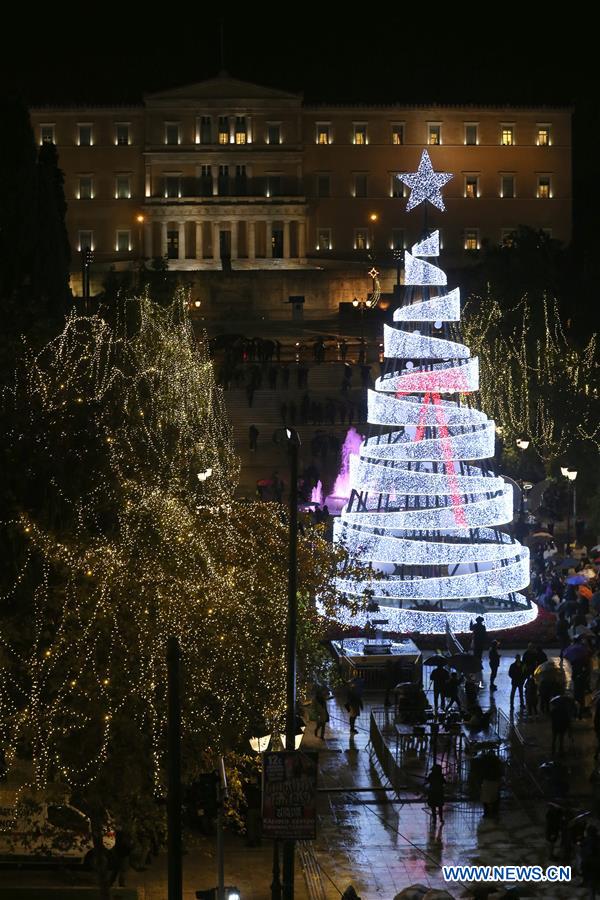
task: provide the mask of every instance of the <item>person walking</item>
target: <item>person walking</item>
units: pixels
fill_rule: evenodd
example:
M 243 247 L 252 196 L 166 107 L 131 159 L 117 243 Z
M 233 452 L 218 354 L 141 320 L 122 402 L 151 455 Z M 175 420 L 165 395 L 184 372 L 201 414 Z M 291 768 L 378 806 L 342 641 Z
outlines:
M 256 425 L 252 424 L 249 428 L 249 448 L 251 452 L 255 452 L 257 450 L 257 446 L 259 431 Z
M 497 688 L 495 681 L 500 663 L 499 644 L 498 640 L 493 640 L 491 643 L 488 654 L 488 659 L 490 670 L 490 690 L 496 690 Z
M 525 693 L 526 708 L 527 714 L 533 716 L 538 714 L 538 691 L 536 682 L 532 673 L 527 678 L 524 689 Z
M 533 674 L 534 671 L 538 664 L 538 651 L 534 646 L 534 644 L 530 642 L 527 647 L 527 648 L 522 657 L 522 662 L 526 678 Z
M 483 651 L 487 644 L 487 631 L 483 616 L 477 616 L 475 622 L 471 621 L 470 624 L 470 629 L 473 633 L 472 648 L 474 656 L 481 660 Z
M 124 829 L 118 828 L 115 832 L 115 842 L 113 850 L 113 856 L 114 864 L 111 881 L 112 884 L 116 883 L 118 887 L 125 887 L 127 873 L 130 867 L 130 859 L 133 848 L 133 840 L 131 834 Z
M 323 741 L 325 737 L 325 727 L 330 718 L 327 706 L 327 701 L 329 697 L 327 689 L 322 686 L 316 686 L 309 716 L 311 720 L 315 722 L 315 737 L 320 737 Z
M 524 705 L 523 687 L 524 681 L 524 673 L 520 654 L 516 654 L 515 659 L 509 668 L 508 673 L 511 683 L 510 707 L 513 708 L 515 694 L 518 690 L 521 707 Z
M 552 754 L 554 754 L 558 744 L 558 751 L 561 756 L 564 752 L 564 738 L 565 734 L 570 733 L 572 716 L 572 702 L 569 697 L 562 695 L 553 698 L 550 702 L 550 715 L 552 730 Z
M 442 665 L 436 665 L 433 669 L 430 675 L 430 680 L 433 684 L 434 702 L 434 709 L 437 714 L 439 704 L 441 711 L 444 711 L 446 699 L 446 689 L 449 678 L 449 671 Z
M 446 711 L 448 711 L 455 703 L 460 713 L 462 711 L 459 696 L 460 681 L 456 672 L 451 672 L 448 678 L 445 689 L 447 702 Z
M 349 715 L 350 733 L 356 733 L 359 731 L 355 726 L 356 720 L 362 711 L 363 707 L 362 699 L 359 691 L 356 682 L 352 681 L 348 687 L 346 702 L 345 707 Z
M 433 765 L 431 770 L 425 779 L 427 804 L 431 810 L 433 827 L 435 827 L 438 814 L 442 825 L 444 824 L 443 809 L 445 801 L 444 788 L 446 780 L 440 764 Z

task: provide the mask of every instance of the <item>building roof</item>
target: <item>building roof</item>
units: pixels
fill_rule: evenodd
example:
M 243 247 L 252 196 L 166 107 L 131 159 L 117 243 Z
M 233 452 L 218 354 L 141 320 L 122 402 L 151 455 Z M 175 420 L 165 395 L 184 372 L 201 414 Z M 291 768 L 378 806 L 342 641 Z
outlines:
M 199 82 L 182 86 L 168 90 L 144 94 L 144 102 L 159 105 L 166 101 L 205 100 L 258 100 L 293 101 L 300 104 L 303 94 L 297 94 L 255 84 L 230 77 L 227 73 L 221 72 L 218 76 Z

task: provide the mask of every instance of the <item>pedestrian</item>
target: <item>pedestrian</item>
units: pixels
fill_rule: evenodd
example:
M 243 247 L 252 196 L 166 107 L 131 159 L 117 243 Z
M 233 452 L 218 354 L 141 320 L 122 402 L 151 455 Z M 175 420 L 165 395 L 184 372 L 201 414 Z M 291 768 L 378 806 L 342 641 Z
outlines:
M 449 671 L 442 665 L 436 665 L 433 669 L 430 675 L 430 680 L 433 684 L 434 702 L 434 709 L 437 714 L 438 703 L 442 711 L 444 711 L 446 699 L 446 690 L 449 678 Z
M 447 702 L 446 711 L 449 711 L 453 704 L 456 704 L 459 712 L 462 712 L 459 696 L 460 681 L 456 672 L 452 672 L 449 676 L 445 687 Z
M 522 660 L 525 676 L 527 679 L 533 673 L 538 664 L 538 652 L 531 641 L 528 645 L 526 650 L 523 655 Z
M 431 770 L 425 779 L 427 804 L 431 810 L 432 816 L 432 823 L 435 828 L 438 813 L 442 826 L 444 823 L 443 810 L 445 799 L 444 792 L 445 778 L 441 766 L 437 763 L 433 765 Z
M 564 811 L 558 804 L 550 802 L 547 809 L 545 819 L 545 832 L 546 840 L 549 845 L 549 859 L 555 859 L 554 853 L 555 845 L 561 834 L 563 823 Z
M 488 654 L 488 659 L 490 670 L 490 690 L 496 690 L 497 688 L 495 681 L 500 663 L 499 644 L 498 640 L 492 640 Z
M 349 715 L 350 733 L 356 733 L 359 731 L 355 726 L 356 720 L 360 714 L 363 708 L 363 705 L 361 696 L 355 681 L 352 681 L 348 687 L 345 708 Z
M 113 850 L 113 868 L 111 880 L 111 884 L 117 883 L 117 887 L 125 887 L 127 873 L 130 867 L 130 857 L 133 850 L 133 841 L 130 833 L 126 830 L 118 827 L 115 832 L 115 842 Z
M 254 452 L 257 450 L 257 446 L 259 431 L 256 425 L 252 424 L 249 428 L 249 445 L 250 451 Z
M 477 616 L 475 622 L 471 621 L 470 624 L 470 629 L 473 633 L 472 644 L 472 648 L 474 656 L 481 660 L 483 651 L 487 644 L 487 631 L 483 616 Z
M 526 710 L 528 715 L 537 715 L 538 711 L 538 694 L 537 685 L 533 674 L 530 674 L 525 683 L 525 690 Z
M 520 654 L 516 654 L 515 659 L 509 668 L 508 673 L 511 683 L 511 688 L 510 703 L 511 709 L 514 705 L 514 700 L 515 694 L 518 690 L 521 707 L 524 705 L 523 689 L 524 679 L 524 673 Z
M 556 635 L 559 643 L 560 651 L 560 658 L 562 659 L 564 651 L 570 642 L 569 623 L 566 617 L 565 610 L 561 609 L 558 614 L 556 625 Z
M 341 362 L 345 362 L 347 355 L 348 350 L 348 346 L 346 341 L 343 337 L 339 343 Z
M 482 778 L 480 797 L 483 807 L 483 813 L 484 817 L 493 816 L 498 816 L 499 812 L 501 782 L 503 773 L 503 763 L 495 752 L 491 751 L 483 757 Z
M 330 718 L 327 706 L 327 701 L 329 697 L 327 689 L 321 686 L 316 686 L 309 714 L 310 720 L 315 722 L 315 737 L 319 737 L 324 741 L 325 733 L 325 727 Z
M 560 756 L 564 753 L 564 735 L 570 732 L 572 715 L 572 700 L 568 697 L 563 695 L 554 697 L 550 703 L 550 715 L 552 730 L 552 754 L 556 752 L 557 743 Z

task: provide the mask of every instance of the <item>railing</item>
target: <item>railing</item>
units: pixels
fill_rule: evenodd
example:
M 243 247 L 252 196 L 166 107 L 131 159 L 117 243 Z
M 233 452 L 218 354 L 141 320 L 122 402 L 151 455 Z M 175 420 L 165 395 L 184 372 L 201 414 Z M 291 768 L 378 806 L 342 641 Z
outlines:
M 393 790 L 398 794 L 400 792 L 402 779 L 402 771 L 396 760 L 395 755 L 387 744 L 382 731 L 378 722 L 382 717 L 382 711 L 376 710 L 372 710 L 370 716 L 369 739 L 372 750 L 376 757 Z
M 261 177 L 220 176 L 215 180 L 210 176 L 191 177 L 182 177 L 175 183 L 169 178 L 159 179 L 157 187 L 153 194 L 153 198 L 171 199 L 175 200 L 190 197 L 214 198 L 221 197 L 242 197 L 272 199 L 279 197 L 304 197 L 304 187 L 302 179 L 291 177 L 274 178 L 269 176 Z M 216 185 L 217 193 L 213 190 Z

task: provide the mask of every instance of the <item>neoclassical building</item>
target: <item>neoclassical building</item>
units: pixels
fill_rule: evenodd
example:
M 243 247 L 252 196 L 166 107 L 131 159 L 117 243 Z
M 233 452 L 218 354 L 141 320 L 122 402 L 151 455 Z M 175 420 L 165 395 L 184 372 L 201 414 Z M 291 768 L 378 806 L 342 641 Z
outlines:
M 571 230 L 571 109 L 563 108 L 444 106 L 332 106 L 303 104 L 302 96 L 233 79 L 224 75 L 198 83 L 145 96 L 140 106 L 39 107 L 31 110 L 37 140 L 56 142 L 65 176 L 69 229 L 73 250 L 92 249 L 97 268 L 136 266 L 141 257 L 167 256 L 170 268 L 182 270 L 239 269 L 289 269 L 363 265 L 367 253 L 383 260 L 419 238 L 420 217 L 406 213 L 402 185 L 395 174 L 416 169 L 422 148 L 427 144 L 435 169 L 455 173 L 444 194 L 448 210 L 441 223 L 443 249 L 453 258 L 475 253 L 485 241 L 500 243 L 520 224 L 546 230 L 554 237 L 568 242 Z M 80 268 L 74 252 L 74 273 Z

